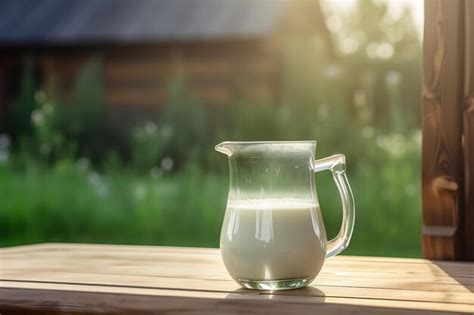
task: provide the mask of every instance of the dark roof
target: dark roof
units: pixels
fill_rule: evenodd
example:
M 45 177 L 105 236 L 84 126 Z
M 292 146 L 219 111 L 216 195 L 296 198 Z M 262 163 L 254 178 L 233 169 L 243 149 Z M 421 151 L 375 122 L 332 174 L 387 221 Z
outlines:
M 285 9 L 289 2 L 299 0 L 0 0 L 0 45 L 23 44 L 54 44 L 116 42 L 159 42 L 238 38 L 252 38 L 262 36 L 274 30 L 284 15 Z

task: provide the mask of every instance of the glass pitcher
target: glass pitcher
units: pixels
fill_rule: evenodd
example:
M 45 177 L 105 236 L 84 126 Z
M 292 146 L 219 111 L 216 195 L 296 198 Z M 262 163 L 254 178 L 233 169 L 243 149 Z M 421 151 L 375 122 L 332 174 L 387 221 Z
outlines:
M 277 142 L 224 142 L 217 145 L 214 149 L 228 156 L 230 171 L 230 184 L 226 211 L 220 237 L 220 249 L 224 264 L 232 278 L 245 288 L 267 290 L 293 289 L 306 286 L 317 276 L 326 258 L 338 254 L 348 246 L 353 230 L 355 215 L 354 201 L 345 171 L 345 156 L 341 154 L 315 160 L 316 141 L 296 141 L 286 142 Z M 339 233 L 333 240 L 327 241 L 325 228 L 320 211 L 313 172 L 330 170 L 342 200 L 343 219 Z

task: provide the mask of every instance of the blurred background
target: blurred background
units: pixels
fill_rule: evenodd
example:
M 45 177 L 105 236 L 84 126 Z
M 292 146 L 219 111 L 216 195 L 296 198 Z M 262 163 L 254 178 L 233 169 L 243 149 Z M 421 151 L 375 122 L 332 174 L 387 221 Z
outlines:
M 226 140 L 318 140 L 317 158 L 342 152 L 347 156 L 349 176 L 356 200 L 357 216 L 353 239 L 345 254 L 420 257 L 420 144 L 421 46 L 423 15 L 422 1 L 317 0 L 50 0 L 0 0 L 0 247 L 43 242 L 78 242 L 217 247 L 228 190 L 227 158 L 213 150 L 214 144 Z M 336 235 L 341 219 L 340 200 L 329 173 L 316 174 L 318 193 L 329 238 Z

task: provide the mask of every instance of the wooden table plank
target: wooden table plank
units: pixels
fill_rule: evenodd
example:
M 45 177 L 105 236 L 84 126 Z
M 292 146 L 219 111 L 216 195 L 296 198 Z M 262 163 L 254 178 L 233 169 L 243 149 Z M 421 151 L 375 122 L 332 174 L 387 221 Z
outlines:
M 308 288 L 294 291 L 262 292 L 241 289 L 227 274 L 216 249 L 165 247 L 68 244 L 43 244 L 0 249 L 0 311 L 28 312 L 62 311 L 78 313 L 97 312 L 114 313 L 121 312 L 152 313 L 162 311 L 186 311 L 198 313 L 213 311 L 240 313 L 253 313 L 261 311 L 283 314 L 290 312 L 308 313 L 318 311 L 329 313 L 351 312 L 363 314 L 401 312 L 409 314 L 441 312 L 446 313 L 474 313 L 474 263 L 438 262 L 416 259 L 338 256 L 327 261 L 320 275 Z
M 368 287 L 358 287 L 344 286 L 342 291 L 342 286 L 334 285 L 321 285 L 316 282 L 311 286 L 318 289 L 322 292 L 294 291 L 297 293 L 285 292 L 274 292 L 274 294 L 294 294 L 303 295 L 326 296 L 346 298 L 373 298 L 391 300 L 401 300 L 425 302 L 459 303 L 463 304 L 474 305 L 474 301 L 472 301 L 472 294 L 461 290 L 457 291 L 443 291 L 417 290 L 409 289 L 405 290 Z M 170 288 L 193 291 L 194 290 L 204 290 L 209 284 L 209 280 L 160 277 L 127 276 L 117 275 L 103 275 L 83 273 L 44 273 L 35 275 L 35 279 L 38 283 L 65 284 L 71 283 L 89 285 L 118 286 L 124 286 L 136 288 L 143 288 L 166 289 Z M 212 288 L 206 291 L 219 292 L 232 292 L 238 289 L 234 282 L 230 281 L 216 281 L 212 284 Z M 27 274 L 15 277 L 14 282 L 30 282 L 31 276 Z M 7 277 L 3 280 L 6 284 L 11 282 Z
M 240 294 L 198 293 L 179 292 L 179 297 L 175 291 L 159 291 L 152 295 L 148 292 L 136 291 L 132 294 L 127 290 L 112 289 L 102 293 L 92 292 L 84 292 L 84 287 L 76 288 L 77 292 L 68 287 L 61 287 L 59 292 L 42 288 L 17 290 L 13 289 L 6 289 L 1 291 L 3 297 L 22 307 L 10 308 L 14 310 L 27 311 L 26 314 L 37 314 L 39 308 L 45 315 L 52 311 L 75 314 L 79 312 L 85 313 L 98 312 L 108 314 L 159 314 L 166 313 L 207 314 L 211 313 L 230 314 L 255 314 L 259 313 L 278 314 L 407 314 L 460 314 L 456 309 L 440 311 L 437 304 L 417 303 L 410 304 L 397 302 L 393 305 L 386 306 L 382 300 L 366 305 L 355 300 L 353 304 L 335 299 L 316 298 L 303 300 L 298 297 L 255 295 Z M 9 315 L 8 311 L 3 313 Z
M 0 253 L 9 253 L 3 258 L 17 260 L 26 250 L 29 259 L 38 258 L 44 260 L 46 256 L 54 260 L 73 261 L 81 263 L 94 265 L 97 259 L 107 264 L 107 259 L 112 259 L 116 265 L 120 265 L 119 259 L 134 260 L 134 267 L 137 263 L 141 266 L 155 266 L 158 259 L 161 265 L 169 263 L 186 265 L 209 264 L 213 271 L 219 271 L 227 277 L 227 273 L 222 265 L 219 252 L 214 249 L 171 247 L 134 246 L 126 245 L 120 245 L 120 252 L 113 246 L 108 245 L 60 244 L 42 244 L 30 246 L 22 246 L 0 249 Z M 348 256 L 339 256 L 333 258 L 330 265 L 325 265 L 325 269 L 331 268 L 341 272 L 341 266 L 359 270 L 369 270 L 371 274 L 377 272 L 396 274 L 416 273 L 433 275 L 438 274 L 445 275 L 448 271 L 450 275 L 474 277 L 473 267 L 468 263 L 456 262 L 433 261 L 422 259 L 388 258 L 380 257 Z M 97 267 L 108 269 L 110 265 L 101 264 Z M 74 256 L 67 255 L 69 251 L 74 252 Z M 182 273 L 186 271 L 177 269 Z

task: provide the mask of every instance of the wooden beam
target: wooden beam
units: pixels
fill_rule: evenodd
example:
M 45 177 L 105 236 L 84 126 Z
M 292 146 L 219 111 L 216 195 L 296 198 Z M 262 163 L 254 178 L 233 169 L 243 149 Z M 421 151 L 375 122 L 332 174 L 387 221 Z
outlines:
M 462 116 L 464 72 L 464 0 L 425 0 L 425 21 L 423 51 L 423 55 L 422 130 L 423 134 L 422 153 L 422 178 L 423 248 L 424 256 L 431 259 L 458 260 L 463 257 L 463 231 L 460 225 L 462 221 L 464 202 L 464 168 L 462 144 L 463 120 Z
M 463 224 L 464 228 L 464 259 L 474 261 L 474 1 L 465 1 L 465 18 L 465 63 L 464 106 L 464 144 L 465 180 L 465 197 L 464 220 Z

